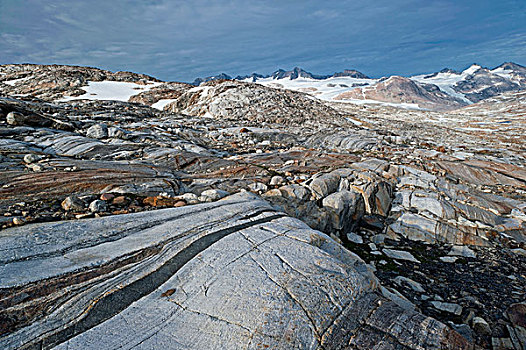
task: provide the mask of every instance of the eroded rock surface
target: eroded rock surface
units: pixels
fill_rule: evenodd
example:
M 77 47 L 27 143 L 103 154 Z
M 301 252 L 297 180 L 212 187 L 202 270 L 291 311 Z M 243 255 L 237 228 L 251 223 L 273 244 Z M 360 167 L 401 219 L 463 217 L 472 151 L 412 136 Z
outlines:
M 266 202 L 245 194 L 209 204 L 144 213 L 132 214 L 75 222 L 40 224 L 6 230 L 0 235 L 1 246 L 10 248 L 1 254 L 2 336 L 0 343 L 5 348 L 31 348 L 82 349 L 147 348 L 164 346 L 175 349 L 236 348 L 317 349 L 367 348 L 373 342 L 381 341 L 381 348 L 397 347 L 415 349 L 468 348 L 464 339 L 441 323 L 414 312 L 405 310 L 379 295 L 376 279 L 362 260 L 323 234 L 309 228 L 303 223 L 273 210 Z

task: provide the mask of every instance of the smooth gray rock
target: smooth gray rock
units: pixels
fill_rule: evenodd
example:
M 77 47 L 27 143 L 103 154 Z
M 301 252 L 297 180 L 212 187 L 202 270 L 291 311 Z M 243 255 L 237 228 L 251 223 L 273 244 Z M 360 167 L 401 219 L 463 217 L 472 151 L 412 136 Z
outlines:
M 86 135 L 87 137 L 92 138 L 99 139 L 103 139 L 108 137 L 108 127 L 104 124 L 97 124 L 92 126 L 87 130 Z
M 393 259 L 400 260 L 404 260 L 412 262 L 419 263 L 419 261 L 410 253 L 406 251 L 402 251 L 385 248 L 382 251 L 384 254 Z

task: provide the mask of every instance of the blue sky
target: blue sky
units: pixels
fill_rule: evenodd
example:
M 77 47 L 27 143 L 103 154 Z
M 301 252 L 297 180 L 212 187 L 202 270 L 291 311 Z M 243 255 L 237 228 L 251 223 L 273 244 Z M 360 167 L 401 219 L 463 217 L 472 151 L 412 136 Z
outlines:
M 526 65 L 526 0 L 475 1 L 411 0 L 296 1 L 206 0 L 91 0 L 87 1 L 65 0 L 0 0 L 0 63 L 51 63 L 95 66 L 112 70 L 128 70 L 152 75 L 164 80 L 191 81 L 196 77 L 212 75 L 222 72 L 233 75 L 255 72 L 270 73 L 278 68 L 288 69 L 299 66 L 318 74 L 326 74 L 345 69 L 356 69 L 374 77 L 394 74 L 405 75 L 436 71 L 446 67 L 462 69 L 474 62 L 493 67 L 507 60 Z

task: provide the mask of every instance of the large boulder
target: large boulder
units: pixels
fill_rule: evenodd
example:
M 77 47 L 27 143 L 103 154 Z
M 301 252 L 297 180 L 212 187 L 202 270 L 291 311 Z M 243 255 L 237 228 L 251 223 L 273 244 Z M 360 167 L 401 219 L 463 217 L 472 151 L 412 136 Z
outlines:
M 119 348 L 160 349 L 262 349 L 371 349 L 466 349 L 468 345 L 465 340 L 442 323 L 413 311 L 404 310 L 378 293 L 377 281 L 363 261 L 323 234 L 313 230 L 300 221 L 273 210 L 267 203 L 244 193 L 216 202 L 192 206 L 70 222 L 36 224 L 4 230 L 0 235 L 0 273 L 1 309 L 0 348 L 5 349 L 115 349 Z

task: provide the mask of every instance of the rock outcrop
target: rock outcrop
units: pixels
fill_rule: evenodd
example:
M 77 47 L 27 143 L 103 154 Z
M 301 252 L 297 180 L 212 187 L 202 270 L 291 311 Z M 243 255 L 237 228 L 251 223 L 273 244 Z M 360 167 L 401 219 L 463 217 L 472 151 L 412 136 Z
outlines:
M 310 229 L 299 220 L 294 220 L 272 210 L 268 204 L 249 195 L 238 195 L 223 201 L 189 207 L 87 220 L 80 224 L 73 222 L 35 225 L 5 230 L 0 238 L 4 250 L 1 256 L 2 325 L 0 342 L 3 348 L 110 349 L 121 347 L 142 348 L 166 346 L 173 349 L 208 348 L 236 349 L 240 347 L 286 349 L 340 349 L 348 347 L 367 349 L 372 344 L 382 344 L 381 348 L 401 347 L 411 349 L 467 348 L 467 341 L 441 323 L 414 312 L 402 309 L 378 294 L 376 280 L 363 261 L 323 234 Z

